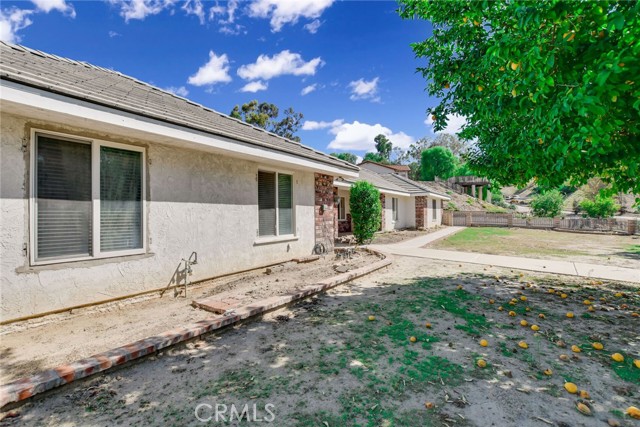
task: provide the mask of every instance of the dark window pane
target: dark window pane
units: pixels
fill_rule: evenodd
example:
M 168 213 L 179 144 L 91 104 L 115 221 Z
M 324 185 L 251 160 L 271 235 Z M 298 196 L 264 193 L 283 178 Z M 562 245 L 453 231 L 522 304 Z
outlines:
M 276 186 L 275 173 L 265 172 L 258 172 L 258 197 L 259 219 L 259 236 L 272 236 L 276 235 Z

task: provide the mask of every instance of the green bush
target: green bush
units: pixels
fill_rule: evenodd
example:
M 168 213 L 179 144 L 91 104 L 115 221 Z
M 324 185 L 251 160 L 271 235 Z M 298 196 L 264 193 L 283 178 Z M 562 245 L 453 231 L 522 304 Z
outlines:
M 380 193 L 373 185 L 365 181 L 358 181 L 350 188 L 350 208 L 353 224 L 353 233 L 358 244 L 362 244 L 371 240 L 375 232 L 380 228 L 381 220 L 381 213 L 382 209 L 380 199 Z
M 553 190 L 540 194 L 533 198 L 531 205 L 532 210 L 534 215 L 540 217 L 554 217 L 560 215 L 564 202 L 562 194 L 557 190 Z
M 596 218 L 606 218 L 611 217 L 620 210 L 620 205 L 616 204 L 614 200 L 610 197 L 604 197 L 597 195 L 594 200 L 590 200 L 586 199 L 580 202 L 580 208 L 585 212 L 586 216 Z

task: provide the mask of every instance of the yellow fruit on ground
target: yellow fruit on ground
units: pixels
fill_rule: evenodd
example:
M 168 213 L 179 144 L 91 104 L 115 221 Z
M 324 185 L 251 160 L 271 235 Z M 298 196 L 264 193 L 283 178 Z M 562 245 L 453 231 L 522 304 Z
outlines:
M 427 323 L 426 322 L 425 327 L 430 329 L 432 327 L 431 323 Z
M 485 363 L 487 362 L 482 359 L 478 359 L 477 364 L 477 366 L 481 368 L 485 368 L 487 364 Z
M 576 353 L 582 352 L 581 351 L 581 349 L 576 345 L 572 345 L 571 348 L 572 351 Z
M 528 312 L 531 311 L 530 307 L 526 307 L 525 310 L 526 311 Z
M 414 336 L 412 336 L 409 338 L 410 342 L 415 343 L 417 340 L 418 339 Z
M 566 343 L 562 340 L 558 340 L 556 343 L 556 344 L 558 347 L 562 347 L 562 348 L 566 347 Z
M 528 322 L 525 320 L 521 320 L 520 323 L 520 325 L 524 327 L 528 326 Z
M 565 299 L 569 296 L 567 294 L 563 293 L 559 296 L 563 299 Z
M 576 409 L 583 414 L 587 415 L 591 415 L 591 411 L 588 406 L 583 403 L 579 402 L 576 405 Z
M 376 319 L 375 316 L 371 315 L 369 317 L 368 315 L 368 320 L 370 321 L 374 321 Z
M 573 394 L 577 393 L 578 389 L 575 383 L 568 382 L 566 383 L 565 383 L 564 387 L 569 393 Z
M 565 354 L 562 354 L 559 356 L 560 360 L 567 361 L 571 360 L 569 356 Z
M 555 290 L 554 289 L 550 289 L 549 288 L 548 293 L 554 294 L 555 292 Z
M 622 297 L 622 293 L 618 292 L 619 293 L 615 293 L 614 296 L 618 298 Z
M 545 319 L 546 316 L 542 313 L 541 313 L 537 316 L 541 319 Z
M 488 345 L 488 341 L 484 339 L 480 340 L 479 344 L 483 347 L 487 347 Z
M 592 303 L 591 301 L 587 299 L 588 300 L 584 300 L 583 303 L 585 305 L 591 305 Z
M 524 349 L 528 349 L 528 344 L 524 341 L 520 341 L 518 344 L 519 347 Z
M 636 312 L 632 312 L 631 315 L 633 317 L 640 317 L 640 314 Z
M 568 312 L 566 315 L 567 318 L 574 318 L 574 313 L 572 312 Z
M 435 406 L 434 403 L 430 402 L 425 402 L 425 406 L 427 409 L 431 409 Z
M 587 310 L 587 311 L 592 312 L 596 311 L 594 310 L 596 309 L 592 306 L 589 306 Z
M 635 419 L 640 419 L 640 409 L 636 408 L 638 407 L 631 406 L 627 408 L 626 413 L 626 414 Z
M 640 359 L 635 359 L 633 363 L 636 368 L 640 369 Z
M 498 309 L 498 311 L 503 311 L 503 307 L 501 306 L 499 306 Z
M 520 297 L 520 300 L 523 301 L 527 301 L 527 297 L 523 295 L 523 296 Z
M 603 348 L 603 344 L 599 342 L 594 342 L 592 345 L 595 350 L 602 350 Z
M 580 390 L 579 396 L 583 399 L 590 399 L 590 394 L 585 390 Z
M 457 288 L 459 290 L 463 289 L 463 286 L 462 285 L 458 285 Z
M 619 353 L 613 353 L 611 357 L 614 361 L 619 362 L 623 362 L 624 360 L 624 356 Z
M 539 329 L 539 326 L 534 324 L 534 325 L 531 326 L 531 329 L 534 331 L 539 331 L 540 327 Z
M 553 372 L 552 370 L 548 368 L 549 369 L 544 370 L 543 373 L 548 376 L 550 376 L 554 373 Z
M 516 313 L 513 311 L 509 311 L 509 316 L 514 317 L 516 316 Z
M 489 299 L 489 303 L 492 304 L 494 304 L 495 300 L 493 299 Z

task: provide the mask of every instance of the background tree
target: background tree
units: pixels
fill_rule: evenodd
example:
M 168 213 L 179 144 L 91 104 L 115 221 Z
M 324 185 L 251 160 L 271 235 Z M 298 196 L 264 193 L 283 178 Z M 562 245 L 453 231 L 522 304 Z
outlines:
M 358 244 L 362 244 L 370 241 L 373 237 L 375 232 L 379 230 L 381 222 L 381 212 L 382 210 L 379 191 L 371 184 L 365 181 L 358 181 L 350 188 L 350 208 L 353 224 L 353 233 Z
M 536 195 L 531 202 L 532 213 L 536 216 L 543 217 L 554 217 L 561 214 L 564 201 L 562 194 L 556 189 Z
M 363 161 L 370 161 L 385 164 L 385 163 L 389 163 L 388 160 L 378 153 L 375 153 L 369 152 L 367 153 L 366 153 L 363 159 Z
M 301 128 L 301 122 L 304 117 L 302 113 L 297 113 L 291 108 L 284 110 L 284 117 L 278 121 L 279 109 L 275 104 L 264 102 L 260 103 L 256 100 L 253 100 L 240 106 L 236 105 L 231 112 L 230 116 L 288 139 L 295 141 L 300 142 L 300 138 L 294 134 Z
M 393 146 L 390 140 L 383 134 L 378 134 L 374 139 L 376 149 L 378 153 L 384 159 L 389 163 L 391 153 Z
M 353 164 L 357 164 L 357 157 L 356 155 L 352 153 L 345 152 L 343 153 L 331 153 L 330 155 L 335 157 Z
M 456 167 L 456 159 L 449 149 L 442 147 L 434 147 L 423 151 L 421 158 L 421 178 L 425 181 L 433 181 L 437 177 L 444 179 L 452 177 Z
M 585 199 L 580 202 L 580 209 L 585 212 L 586 216 L 596 218 L 606 218 L 614 216 L 619 211 L 621 206 L 615 203 L 614 199 L 610 197 L 598 195 L 593 199 Z
M 427 110 L 434 120 L 434 128 L 441 131 L 446 125 L 448 115 L 457 114 L 466 118 L 467 123 L 459 134 L 463 140 L 478 140 L 469 157 L 473 168 L 502 184 L 524 185 L 533 178 L 543 188 L 556 188 L 566 181 L 575 186 L 583 185 L 590 177 L 600 176 L 617 191 L 640 193 L 640 45 L 640 1 L 574 2 L 555 0 L 534 4 L 528 1 L 490 2 L 400 0 L 400 15 L 405 18 L 423 18 L 433 24 L 433 37 L 411 45 L 416 55 L 427 60 L 427 65 L 419 69 L 428 82 L 427 92 L 441 101 Z
M 430 143 L 429 147 L 441 146 L 449 149 L 456 157 L 461 158 L 467 153 L 468 149 L 468 144 L 464 141 L 460 139 L 455 135 L 446 133 L 439 133 Z

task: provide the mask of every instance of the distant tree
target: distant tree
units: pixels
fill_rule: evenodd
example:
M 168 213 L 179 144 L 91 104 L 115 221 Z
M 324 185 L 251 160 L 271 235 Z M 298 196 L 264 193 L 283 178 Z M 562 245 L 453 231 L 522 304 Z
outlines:
M 437 177 L 444 179 L 452 177 L 456 167 L 456 159 L 449 149 L 442 147 L 433 147 L 422 152 L 421 159 L 421 179 L 427 181 L 433 181 Z
M 385 164 L 390 162 L 382 156 L 378 153 L 375 153 L 370 152 L 366 153 L 363 159 L 365 161 L 370 161 Z
M 620 209 L 620 205 L 616 204 L 613 198 L 599 195 L 592 200 L 587 199 L 580 201 L 580 207 L 588 217 L 599 218 L 606 218 L 611 217 L 617 213 Z
M 457 164 L 453 174 L 452 176 L 463 176 L 474 175 L 474 173 L 471 168 L 468 162 L 462 162 Z
M 382 210 L 379 191 L 371 184 L 365 181 L 358 181 L 350 188 L 350 208 L 353 224 L 353 233 L 358 245 L 370 241 L 373 237 L 375 232 L 380 229 L 381 219 L 381 212 Z
M 429 147 L 441 146 L 449 149 L 455 156 L 459 158 L 463 156 L 467 153 L 468 149 L 467 143 L 459 139 L 456 135 L 445 133 L 439 133 L 434 140 L 433 139 Z
M 378 153 L 383 158 L 388 161 L 390 160 L 390 156 L 393 146 L 390 140 L 383 134 L 378 134 L 374 139 L 376 149 Z
M 279 112 L 279 108 L 274 104 L 263 102 L 259 104 L 257 100 L 253 100 L 240 106 L 236 105 L 231 112 L 230 116 L 288 139 L 295 141 L 300 142 L 300 138 L 294 134 L 301 128 L 301 122 L 304 117 L 302 113 L 297 113 L 291 108 L 284 110 L 284 118 L 278 121 Z
M 342 153 L 331 153 L 330 155 L 353 164 L 357 164 L 357 156 L 354 154 L 346 152 Z
M 533 214 L 540 217 L 554 217 L 561 214 L 564 201 L 562 194 L 556 189 L 555 189 L 537 195 L 532 199 L 531 206 Z

